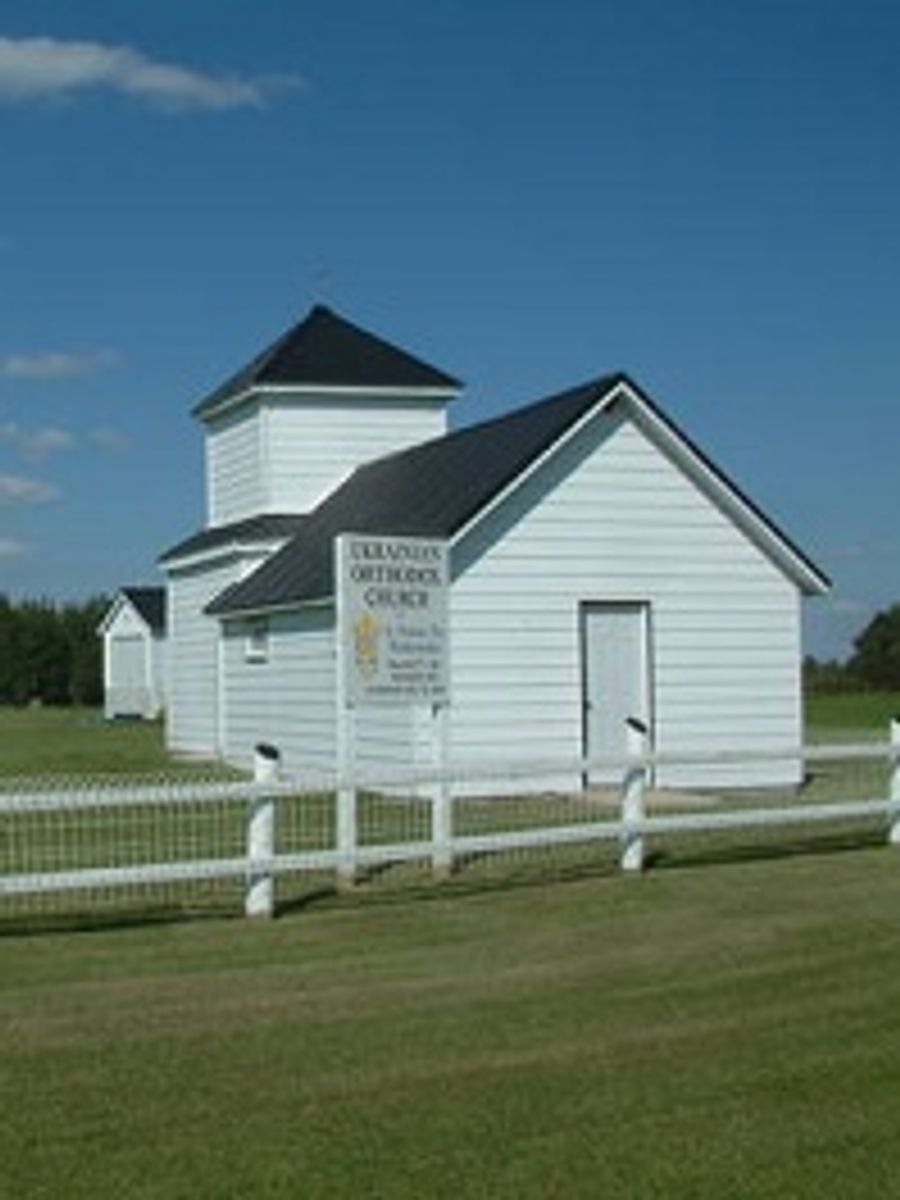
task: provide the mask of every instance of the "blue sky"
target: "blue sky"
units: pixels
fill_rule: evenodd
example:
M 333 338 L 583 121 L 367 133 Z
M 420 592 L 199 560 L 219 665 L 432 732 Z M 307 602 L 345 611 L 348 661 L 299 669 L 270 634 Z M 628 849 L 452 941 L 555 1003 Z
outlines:
M 808 648 L 819 655 L 841 654 L 875 610 L 900 599 L 900 536 L 897 523 L 900 332 L 900 5 L 887 0 L 211 0 L 6 0 L 0 7 L 0 297 L 0 588 L 16 596 L 76 597 L 154 578 L 156 554 L 203 524 L 201 433 L 188 416 L 192 403 L 320 300 L 468 382 L 454 419 L 466 424 L 612 369 L 627 371 L 836 581 L 832 596 L 809 607 Z

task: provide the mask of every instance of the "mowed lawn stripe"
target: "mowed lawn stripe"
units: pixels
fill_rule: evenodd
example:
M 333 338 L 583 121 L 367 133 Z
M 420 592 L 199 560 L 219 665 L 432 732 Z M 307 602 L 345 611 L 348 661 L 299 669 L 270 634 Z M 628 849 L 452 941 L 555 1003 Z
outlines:
M 0 940 L 0 1014 L 4 1027 L 0 1161 L 8 1193 L 28 1197 L 549 1196 L 869 1196 L 888 1193 L 900 1159 L 895 1137 L 900 1110 L 900 977 L 896 955 L 900 861 L 888 848 L 661 872 L 639 879 L 617 877 L 299 913 L 271 925 L 221 921 Z

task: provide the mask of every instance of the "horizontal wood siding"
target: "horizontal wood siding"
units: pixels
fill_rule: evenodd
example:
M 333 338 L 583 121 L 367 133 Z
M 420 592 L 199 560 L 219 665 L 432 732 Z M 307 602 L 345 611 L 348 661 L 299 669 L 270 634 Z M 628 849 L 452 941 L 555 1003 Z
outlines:
M 206 448 L 210 524 L 223 524 L 265 512 L 309 512 L 359 464 L 445 433 L 445 401 L 326 396 L 264 396 L 219 417 L 207 426 Z
M 592 423 L 514 493 L 457 547 L 452 597 L 453 693 L 452 745 L 457 758 L 576 755 L 582 751 L 582 668 L 580 642 L 580 606 L 585 602 L 636 601 L 649 603 L 654 737 L 658 751 L 736 747 L 787 748 L 799 745 L 801 732 L 799 595 L 796 587 L 632 421 L 608 413 Z M 742 783 L 795 780 L 798 764 L 791 759 L 773 769 L 766 764 L 740 776 Z M 669 772 L 668 782 L 734 782 L 735 771 Z
M 223 730 L 225 758 L 234 765 L 250 766 L 255 745 L 262 741 L 272 743 L 280 751 L 284 768 L 290 772 L 333 769 L 335 758 L 335 682 L 333 614 L 329 609 L 308 609 L 273 615 L 269 619 L 268 655 L 265 661 L 247 661 L 246 640 L 251 625 L 241 620 L 228 621 L 223 624 Z
M 218 525 L 247 518 L 266 510 L 264 467 L 261 455 L 262 437 L 262 416 L 256 404 L 244 406 L 220 417 L 208 428 L 206 442 L 208 485 L 209 525 Z
M 386 398 L 353 400 L 326 396 L 319 399 L 269 399 L 266 426 L 266 460 L 268 464 L 268 506 L 273 511 L 309 511 L 357 466 L 367 461 L 440 435 L 445 431 L 445 402 L 391 400 Z
M 265 661 L 248 661 L 245 648 L 251 623 L 240 619 L 224 622 L 223 738 L 225 758 L 234 765 L 250 766 L 255 745 L 263 740 L 278 747 L 285 771 L 299 773 L 305 770 L 334 770 L 336 762 L 336 675 L 333 609 L 315 608 L 269 616 L 268 654 Z M 412 732 L 416 715 L 402 709 L 360 709 L 356 715 L 356 768 L 382 779 L 394 772 L 403 772 L 414 762 Z
M 421 764 L 415 737 L 418 709 L 386 706 L 358 709 L 356 720 L 356 764 L 361 773 L 370 775 L 387 785 L 392 783 L 391 775 L 401 781 L 405 773 Z
M 169 576 L 167 607 L 169 636 L 167 722 L 167 743 L 174 752 L 213 756 L 218 750 L 218 621 L 204 614 L 203 609 L 210 599 L 239 577 L 239 560 L 233 557 L 212 564 L 171 571 Z

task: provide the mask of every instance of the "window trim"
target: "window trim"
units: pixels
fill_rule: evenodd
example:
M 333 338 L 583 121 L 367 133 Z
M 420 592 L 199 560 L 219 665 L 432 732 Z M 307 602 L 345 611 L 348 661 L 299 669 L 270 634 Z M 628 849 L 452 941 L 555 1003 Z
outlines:
M 259 617 L 248 621 L 244 641 L 244 658 L 246 662 L 255 663 L 266 663 L 269 659 L 270 647 L 269 643 L 270 635 L 270 625 L 267 617 Z

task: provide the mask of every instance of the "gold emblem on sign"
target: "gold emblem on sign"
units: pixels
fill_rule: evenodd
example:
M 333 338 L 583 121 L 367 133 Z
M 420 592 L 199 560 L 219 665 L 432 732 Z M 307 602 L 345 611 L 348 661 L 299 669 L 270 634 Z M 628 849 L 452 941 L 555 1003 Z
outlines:
M 376 675 L 378 668 L 379 648 L 378 641 L 381 628 L 381 623 L 369 613 L 365 613 L 354 623 L 354 637 L 356 664 L 359 675 L 366 680 L 370 680 Z

